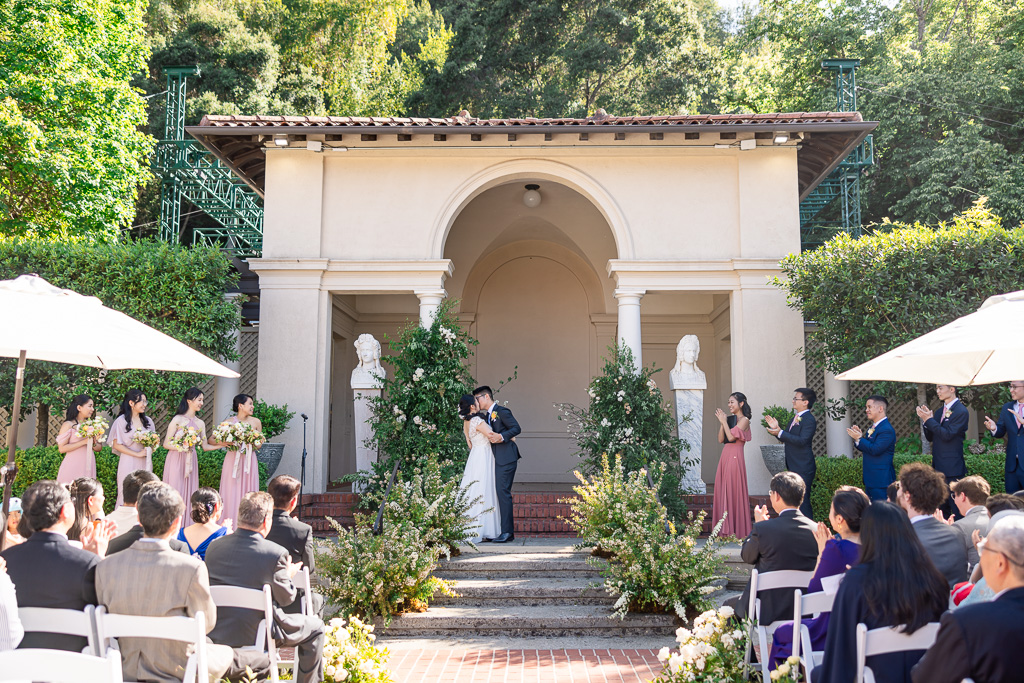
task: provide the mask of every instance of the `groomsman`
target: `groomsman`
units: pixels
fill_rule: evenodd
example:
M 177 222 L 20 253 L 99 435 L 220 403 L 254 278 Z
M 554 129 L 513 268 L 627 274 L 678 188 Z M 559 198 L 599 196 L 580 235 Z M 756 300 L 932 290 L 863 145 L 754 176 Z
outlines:
M 922 422 L 925 438 L 933 444 L 933 468 L 943 474 L 947 487 L 967 474 L 963 448 L 969 421 L 969 411 L 959 399 L 956 387 L 937 383 L 936 390 L 938 398 L 943 401 L 943 409 L 937 420 L 933 411 L 924 405 L 917 407 L 916 411 Z M 952 513 L 959 519 L 959 511 L 952 503 L 950 497 L 939 507 L 946 518 Z
M 856 447 L 863 455 L 863 477 L 866 491 L 871 501 L 883 501 L 887 499 L 887 488 L 896 478 L 893 464 L 896 438 L 895 430 L 886 417 L 887 400 L 884 396 L 874 395 L 866 399 L 865 414 L 872 424 L 865 434 L 857 424 L 847 430 Z
M 1006 437 L 1005 483 L 1005 491 L 1011 494 L 1024 488 L 1024 380 L 1010 382 L 1010 392 L 1012 400 L 1003 406 L 996 421 L 986 415 L 985 425 L 995 438 Z
M 805 485 L 805 494 L 799 509 L 801 513 L 809 519 L 813 517 L 810 502 L 811 489 L 816 473 L 816 465 L 812 448 L 813 439 L 816 429 L 816 421 L 811 411 L 816 400 L 816 393 L 810 388 L 799 388 L 794 390 L 794 396 L 792 402 L 794 417 L 786 429 L 782 429 L 777 420 L 770 415 L 765 418 L 769 426 L 768 431 L 783 443 L 785 448 L 786 468 L 800 476 Z

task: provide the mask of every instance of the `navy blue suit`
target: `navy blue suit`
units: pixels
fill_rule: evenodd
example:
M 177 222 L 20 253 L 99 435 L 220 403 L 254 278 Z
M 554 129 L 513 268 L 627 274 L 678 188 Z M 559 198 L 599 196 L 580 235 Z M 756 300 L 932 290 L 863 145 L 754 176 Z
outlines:
M 887 418 L 883 418 L 874 429 L 870 437 L 867 434 L 869 430 L 864 431 L 864 435 L 854 446 L 863 453 L 863 476 L 866 492 L 872 500 L 886 500 L 886 489 L 896 478 L 893 464 L 896 438 L 895 430 Z
M 777 437 L 785 445 L 786 468 L 799 475 L 804 482 L 806 487 L 804 499 L 799 510 L 808 518 L 813 518 L 810 501 L 811 488 L 816 474 L 816 465 L 812 448 L 812 443 L 816 428 L 816 420 L 811 412 L 807 410 L 800 417 L 800 423 L 784 427 Z
M 943 474 L 947 485 L 967 475 L 963 448 L 969 421 L 969 411 L 959 399 L 950 406 L 950 417 L 943 419 L 945 406 L 939 407 L 938 418 L 934 416 L 924 421 L 923 428 L 925 438 L 932 443 L 933 468 Z M 947 498 L 946 502 L 942 505 L 943 514 L 947 516 L 956 508 L 951 503 L 951 498 Z
M 484 417 L 493 431 L 503 436 L 503 442 L 491 445 L 495 461 L 496 494 L 497 495 L 502 534 L 514 534 L 513 499 L 511 491 L 513 484 L 518 462 L 521 457 L 517 444 L 512 439 L 521 433 L 521 427 L 508 408 L 495 403 Z
M 1006 437 L 1005 484 L 1006 493 L 1013 493 L 1024 488 L 1024 465 L 1021 461 L 1024 457 L 1024 428 L 1018 427 L 1014 412 L 1016 401 L 1005 403 L 995 421 L 997 426 L 994 436 L 998 438 Z

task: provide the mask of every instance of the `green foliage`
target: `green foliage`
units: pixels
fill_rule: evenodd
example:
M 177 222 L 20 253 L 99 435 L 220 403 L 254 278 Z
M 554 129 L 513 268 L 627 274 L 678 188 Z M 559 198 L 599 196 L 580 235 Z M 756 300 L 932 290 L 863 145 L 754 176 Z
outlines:
M 216 249 L 203 247 L 187 248 L 149 241 L 106 243 L 68 242 L 56 239 L 0 238 L 0 279 L 9 279 L 25 273 L 36 273 L 54 285 L 99 298 L 105 305 L 137 319 L 214 358 L 231 359 L 236 357 L 233 334 L 239 323 L 239 302 L 224 299 L 224 294 L 238 281 L 227 257 Z M 61 415 L 75 394 L 90 393 L 101 411 L 119 406 L 128 388 L 142 388 L 151 402 L 175 407 L 186 388 L 202 383 L 205 377 L 187 373 L 123 370 L 101 373 L 98 369 L 38 361 L 27 362 L 23 411 L 42 403 Z M 9 406 L 13 403 L 15 360 L 0 359 L 0 402 Z
M 764 408 L 760 422 L 761 426 L 767 428 L 769 426 L 764 417 L 771 416 L 775 418 L 780 426 L 784 429 L 790 424 L 794 417 L 794 411 L 777 405 L 772 405 Z
M 144 68 L 147 54 L 143 39 L 143 0 L 34 0 L 0 3 L 0 235 L 97 236 L 113 236 L 134 217 L 137 186 L 148 179 L 147 158 L 154 142 L 138 128 L 145 122 L 145 104 L 137 91 L 130 86 L 130 79 Z
M 289 411 L 287 403 L 280 407 L 257 399 L 254 403 L 254 417 L 260 420 L 264 434 L 268 441 L 282 434 L 287 428 L 290 421 L 295 415 L 295 411 Z
M 665 401 L 652 376 L 661 369 L 645 367 L 636 372 L 632 354 L 627 346 L 610 347 L 601 375 L 593 379 L 588 389 L 591 404 L 586 409 L 570 404 L 555 404 L 562 414 L 558 419 L 568 421 L 568 430 L 576 441 L 581 470 L 586 476 L 602 472 L 604 454 L 620 454 L 625 471 L 634 472 L 663 464 L 666 469 L 658 490 L 662 501 L 668 508 L 674 520 L 680 520 L 685 507 L 681 497 L 680 483 L 684 464 L 680 464 L 680 451 L 690 446 L 675 436 L 675 412 Z

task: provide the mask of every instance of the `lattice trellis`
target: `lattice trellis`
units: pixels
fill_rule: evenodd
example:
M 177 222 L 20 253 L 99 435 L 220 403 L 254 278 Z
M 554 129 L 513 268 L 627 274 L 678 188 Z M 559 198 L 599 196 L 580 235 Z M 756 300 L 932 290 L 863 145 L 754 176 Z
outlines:
M 815 391 L 819 401 L 824 402 L 826 399 L 824 381 L 825 374 L 823 369 L 807 361 L 806 366 L 806 386 Z M 815 455 L 827 455 L 826 433 L 823 420 L 819 420 L 819 427 L 816 431 L 812 444 L 812 450 Z M 805 349 L 813 348 L 819 343 L 814 339 L 813 328 L 807 327 L 805 331 Z
M 258 341 L 259 337 L 257 328 L 242 328 L 240 335 L 240 367 L 239 371 L 241 375 L 240 386 L 240 392 L 253 396 L 257 396 L 258 364 Z

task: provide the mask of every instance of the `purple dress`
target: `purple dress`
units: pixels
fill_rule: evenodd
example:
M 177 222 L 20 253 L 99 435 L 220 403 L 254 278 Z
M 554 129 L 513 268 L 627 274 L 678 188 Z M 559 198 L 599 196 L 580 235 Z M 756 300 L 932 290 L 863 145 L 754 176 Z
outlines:
M 236 520 L 240 502 L 247 493 L 259 491 L 259 472 L 254 448 L 250 445 L 245 445 L 236 451 L 228 451 L 223 462 L 219 491 L 223 501 L 223 519 Z M 239 422 L 238 417 L 234 416 L 225 421 L 232 423 Z
M 195 446 L 185 451 L 179 451 L 169 450 L 166 457 L 162 479 L 166 483 L 178 491 L 186 505 L 187 510 L 191 508 L 191 496 L 198 488 L 198 461 Z M 197 418 L 188 418 L 187 425 L 199 430 L 199 422 Z
M 123 495 L 122 488 L 124 479 L 132 472 L 142 469 L 152 472 L 151 453 L 147 453 L 147 449 L 132 440 L 138 430 L 128 430 L 130 416 L 121 415 L 113 423 L 107 443 L 111 446 L 116 442 L 122 447 L 137 453 L 137 456 L 130 456 L 119 452 L 119 463 L 117 473 L 117 497 L 116 506 L 120 507 L 123 503 Z M 154 426 L 150 420 L 146 427 L 146 431 L 154 430 Z
M 807 594 L 823 591 L 820 579 L 844 573 L 847 566 L 856 565 L 859 560 L 860 544 L 840 538 L 833 538 L 827 542 L 822 552 L 818 566 L 806 592 Z M 772 669 L 776 668 L 788 657 L 792 654 L 793 630 L 792 621 L 779 626 L 774 633 L 770 656 Z M 818 651 L 824 650 L 830 613 L 822 613 L 817 617 L 802 619 L 802 625 L 806 625 L 809 631 L 813 650 Z
M 724 445 L 714 481 L 714 489 L 712 523 L 716 524 L 723 518 L 723 513 L 728 512 L 720 534 L 734 535 L 742 539 L 750 534 L 752 527 L 745 463 L 743 449 L 744 443 L 751 439 L 751 429 L 741 430 L 734 425 L 729 432 L 735 440 Z
M 93 439 L 84 439 L 77 436 L 76 431 L 78 424 L 73 423 L 71 428 L 57 437 L 58 446 L 70 443 L 81 443 L 80 447 L 65 454 L 58 471 L 57 480 L 59 484 L 69 484 L 81 477 L 96 478 L 96 465 L 94 452 L 91 446 Z

